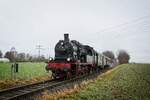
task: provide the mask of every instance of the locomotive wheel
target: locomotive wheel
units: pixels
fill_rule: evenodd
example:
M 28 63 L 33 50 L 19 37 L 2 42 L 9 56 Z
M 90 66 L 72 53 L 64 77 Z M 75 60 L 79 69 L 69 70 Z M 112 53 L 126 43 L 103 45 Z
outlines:
M 86 65 L 85 70 L 85 74 L 88 74 L 88 67 Z
M 81 73 L 81 69 L 77 69 L 77 76 L 80 76 L 82 72 Z
M 101 69 L 100 66 L 99 68 L 98 66 L 98 73 Z
M 73 76 L 72 75 L 71 72 L 67 72 L 67 74 L 66 78 L 69 79 Z
M 52 79 L 56 79 L 56 77 L 54 73 L 52 73 L 52 77 L 51 75 Z

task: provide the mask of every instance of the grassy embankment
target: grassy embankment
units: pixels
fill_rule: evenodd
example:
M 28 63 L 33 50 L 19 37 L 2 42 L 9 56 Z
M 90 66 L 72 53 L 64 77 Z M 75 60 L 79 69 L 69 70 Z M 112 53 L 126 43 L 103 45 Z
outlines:
M 42 97 L 44 99 L 61 99 L 78 100 L 123 100 L 121 99 L 130 100 L 149 100 L 150 98 L 150 64 L 123 64 L 125 65 L 120 65 L 113 69 L 101 75 L 95 80 L 91 82 L 87 82 L 87 84 L 85 85 L 83 85 L 78 88 L 70 89 L 70 90 L 68 89 L 61 93 L 53 94 L 49 95 L 47 94 Z
M 11 72 L 11 67 L 12 63 L 0 63 L 0 89 L 9 87 L 21 84 L 31 83 L 44 80 L 48 79 L 50 75 L 48 75 L 50 74 L 46 72 L 45 67 L 45 63 L 37 63 L 26 62 L 22 63 L 19 63 L 19 71 L 20 72 L 16 73 L 15 78 L 14 80 L 14 76 L 12 79 Z

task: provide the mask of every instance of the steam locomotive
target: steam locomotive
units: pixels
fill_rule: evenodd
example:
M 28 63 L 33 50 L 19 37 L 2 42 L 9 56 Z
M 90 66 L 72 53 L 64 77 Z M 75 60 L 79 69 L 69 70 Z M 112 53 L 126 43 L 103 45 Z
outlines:
M 69 38 L 69 34 L 64 34 L 64 40 L 59 40 L 55 47 L 55 55 L 54 59 L 50 58 L 46 67 L 47 72 L 48 71 L 51 70 L 53 78 L 71 78 L 75 76 L 83 75 L 84 74 L 88 74 L 97 71 L 99 71 L 107 66 L 109 66 L 111 62 L 111 59 L 101 54 L 96 51 L 91 47 L 87 45 L 84 45 L 75 40 L 70 40 Z

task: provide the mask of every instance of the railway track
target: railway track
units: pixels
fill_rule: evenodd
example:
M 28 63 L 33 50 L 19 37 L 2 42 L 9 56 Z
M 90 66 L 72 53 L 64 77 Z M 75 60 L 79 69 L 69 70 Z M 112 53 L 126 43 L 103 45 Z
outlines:
M 25 85 L 17 87 L 9 88 L 10 89 L 5 89 L 0 91 L 0 100 L 8 100 L 19 99 L 19 97 L 24 97 L 25 95 L 39 91 L 45 88 L 47 87 L 45 86 L 49 86 L 49 84 L 53 85 L 51 84 L 58 82 L 58 80 L 48 80 L 46 81 L 40 82 L 32 84 Z
M 94 74 L 86 75 L 79 77 L 74 78 L 69 80 L 61 80 L 63 79 L 59 80 L 61 79 L 54 80 L 50 80 L 37 83 L 25 85 L 23 86 L 11 88 L 0 91 L 0 100 L 19 100 L 34 99 L 34 97 L 35 97 L 41 93 L 45 90 L 51 90 L 55 88 L 56 87 L 70 83 L 77 82 L 75 81 L 80 81 L 88 79 L 92 79 L 96 77 L 96 76 L 100 74 L 101 73 L 96 73 Z M 105 72 L 109 69 L 102 71 L 103 74 Z

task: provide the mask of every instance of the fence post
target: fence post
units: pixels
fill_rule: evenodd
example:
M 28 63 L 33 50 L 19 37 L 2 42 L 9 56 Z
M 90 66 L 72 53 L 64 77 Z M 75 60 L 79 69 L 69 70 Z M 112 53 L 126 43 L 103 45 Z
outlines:
M 11 79 L 14 79 L 14 64 L 12 64 L 11 67 Z

